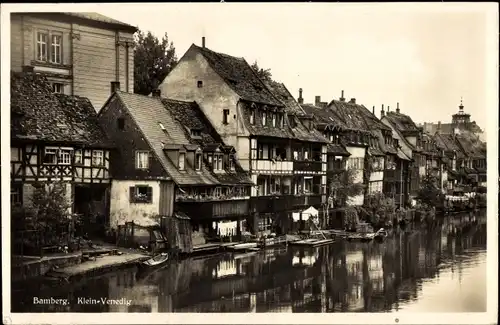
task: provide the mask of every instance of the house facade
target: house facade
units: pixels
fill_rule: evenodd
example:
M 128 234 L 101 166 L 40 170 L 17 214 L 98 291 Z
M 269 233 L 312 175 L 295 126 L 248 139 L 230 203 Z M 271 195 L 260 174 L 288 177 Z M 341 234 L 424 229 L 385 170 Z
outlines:
M 434 141 L 439 150 L 444 152 L 443 162 L 444 160 L 443 171 L 443 187 L 447 194 L 452 195 L 456 186 L 460 183 L 462 183 L 461 179 L 459 162 L 463 161 L 464 157 L 464 153 L 457 143 L 454 135 L 448 134 L 436 133 L 434 136 Z
M 42 75 L 27 71 L 25 72 L 13 72 L 11 78 L 11 204 L 30 208 L 33 203 L 32 199 L 37 184 L 46 184 L 63 183 L 65 188 L 66 195 L 71 206 L 69 213 L 80 214 L 85 216 L 100 217 L 103 223 L 107 222 L 110 205 L 110 153 L 113 147 L 98 123 L 95 110 L 88 98 L 58 94 L 54 94 L 49 80 Z
M 96 13 L 52 13 L 46 12 L 34 13 L 24 12 L 11 14 L 11 70 L 18 72 L 22 71 L 23 66 L 32 66 L 35 72 L 45 74 L 54 92 L 69 95 L 75 95 L 88 98 L 96 110 L 100 109 L 109 96 L 109 80 L 120 81 L 125 91 L 133 92 L 134 82 L 134 61 L 133 52 L 135 27 Z
M 312 119 L 293 112 L 287 103 L 286 89 L 278 85 L 273 88 L 260 79 L 244 59 L 231 56 L 209 50 L 204 44 L 200 47 L 193 44 L 179 61 L 175 68 L 169 73 L 159 87 L 163 96 L 177 100 L 196 102 L 226 145 L 234 147 L 243 170 L 249 173 L 252 181 L 255 185 L 251 190 L 251 201 L 252 225 L 249 229 L 254 233 L 271 232 L 272 228 L 284 229 L 292 214 L 306 206 L 319 206 L 325 201 L 326 181 L 326 143 L 308 138 L 297 137 L 296 133 L 308 133 L 299 130 Z
M 230 233 L 235 236 L 245 230 L 245 222 L 249 214 L 250 179 L 242 170 L 235 156 L 234 148 L 225 144 L 204 117 L 196 103 L 178 101 L 162 98 L 156 90 L 152 97 L 123 92 L 116 90 L 111 96 L 99 114 L 99 119 L 110 138 L 114 139 L 118 149 L 112 165 L 114 172 L 111 212 L 113 225 L 117 226 L 129 221 L 146 226 L 156 222 L 158 217 L 173 217 L 189 219 L 193 230 L 207 235 L 224 236 Z M 227 221 L 232 221 L 229 231 Z

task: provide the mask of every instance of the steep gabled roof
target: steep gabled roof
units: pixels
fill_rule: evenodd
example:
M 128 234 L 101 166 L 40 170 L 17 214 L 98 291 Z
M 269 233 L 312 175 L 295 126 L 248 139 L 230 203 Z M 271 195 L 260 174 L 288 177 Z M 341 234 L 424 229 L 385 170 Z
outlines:
M 11 112 L 12 116 L 11 133 L 12 139 L 25 140 L 35 140 L 51 142 L 62 142 L 100 147 L 109 147 L 113 145 L 99 125 L 96 112 L 88 98 L 53 93 L 50 84 L 44 76 L 33 73 L 11 73 Z
M 280 100 L 283 104 L 285 108 L 285 113 L 295 115 L 301 118 L 306 116 L 306 112 L 302 108 L 296 101 L 284 84 L 280 83 L 270 80 L 264 82 L 276 98 Z M 300 122 L 292 129 L 292 131 L 295 137 L 300 140 L 305 141 L 325 143 L 330 142 L 326 138 L 313 127 L 310 131 Z
M 417 132 L 419 131 L 418 127 L 411 118 L 410 116 L 400 113 L 392 111 L 388 112 L 387 112 L 385 116 L 393 123 L 398 130 L 399 131 L 403 133 L 408 132 Z
M 369 129 L 364 118 L 362 113 L 360 113 L 360 109 L 366 110 L 365 107 L 354 103 L 336 100 L 332 100 L 326 108 L 333 110 L 336 114 L 348 128 L 354 130 L 369 133 Z
M 334 110 L 329 109 L 320 107 L 310 104 L 301 104 L 301 108 L 308 114 L 313 116 L 315 122 L 318 126 L 325 127 L 329 126 L 332 128 L 337 128 L 340 130 L 345 130 L 349 128 L 343 121 L 336 113 Z
M 170 112 L 174 119 L 183 130 L 185 137 L 189 140 L 191 144 L 195 144 L 199 146 L 205 151 L 214 151 L 218 149 L 224 152 L 234 152 L 234 147 L 225 145 L 222 139 L 198 105 L 194 102 L 187 102 L 162 98 L 161 100 L 166 109 Z M 218 182 L 224 185 L 237 185 L 235 184 L 246 185 L 253 184 L 247 172 L 244 171 L 235 158 L 233 161 L 235 165 L 235 170 L 225 169 L 224 173 L 216 173 L 210 170 L 207 162 L 205 162 L 205 172 L 209 172 Z M 193 136 L 191 130 L 199 130 L 200 136 Z M 198 170 L 196 173 L 201 174 Z
M 244 100 L 270 105 L 279 106 L 283 106 L 283 104 L 273 96 L 273 95 L 260 79 L 244 58 L 240 58 L 221 53 L 215 52 L 206 48 L 197 46 L 193 44 L 192 47 L 196 48 L 203 56 L 207 60 L 209 64 L 216 73 L 225 80 L 228 85 Z
M 438 148 L 439 148 L 446 151 L 445 152 L 449 154 L 453 152 L 455 152 L 456 153 L 458 158 L 462 158 L 463 156 L 463 152 L 461 148 L 457 144 L 454 136 L 450 134 L 445 134 L 435 133 L 434 138 L 435 142 Z
M 460 134 L 456 135 L 456 140 L 464 152 L 466 156 L 470 157 L 471 158 L 485 158 L 485 154 L 481 142 L 476 139 L 473 139 L 470 135 L 466 134 Z

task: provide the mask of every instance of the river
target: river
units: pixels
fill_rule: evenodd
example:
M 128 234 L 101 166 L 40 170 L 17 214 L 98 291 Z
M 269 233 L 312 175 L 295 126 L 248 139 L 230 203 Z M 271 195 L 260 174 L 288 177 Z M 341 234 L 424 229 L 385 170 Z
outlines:
M 319 248 L 298 248 L 292 247 L 268 250 L 250 254 L 235 254 L 229 253 L 207 257 L 190 258 L 168 266 L 144 277 L 137 277 L 135 268 L 120 271 L 70 284 L 54 286 L 45 284 L 28 285 L 12 290 L 12 312 L 204 312 L 364 312 L 486 312 L 486 216 L 483 214 L 446 217 L 435 227 L 413 227 L 409 229 L 396 231 L 382 243 L 362 243 L 338 242 Z M 34 298 L 68 299 L 69 305 L 33 304 Z M 117 303 L 112 304 L 100 303 L 88 304 L 78 303 L 78 298 L 116 299 Z

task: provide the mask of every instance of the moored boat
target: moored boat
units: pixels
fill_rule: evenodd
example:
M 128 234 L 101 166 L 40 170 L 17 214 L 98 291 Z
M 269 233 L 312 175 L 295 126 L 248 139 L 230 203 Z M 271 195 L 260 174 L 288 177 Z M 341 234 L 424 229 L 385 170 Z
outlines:
M 165 252 L 158 254 L 142 262 L 138 263 L 138 267 L 140 271 L 145 270 L 147 270 L 159 267 L 165 264 L 169 259 L 169 254 Z

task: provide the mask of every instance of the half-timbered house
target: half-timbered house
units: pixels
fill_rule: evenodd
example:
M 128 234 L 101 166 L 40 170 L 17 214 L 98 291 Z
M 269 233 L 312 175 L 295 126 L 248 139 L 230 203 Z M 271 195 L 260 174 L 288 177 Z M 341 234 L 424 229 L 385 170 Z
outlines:
M 446 174 L 444 189 L 447 193 L 451 195 L 457 185 L 462 183 L 461 179 L 460 170 L 460 166 L 459 162 L 463 161 L 464 157 L 464 153 L 463 152 L 455 140 L 455 136 L 451 134 L 445 134 L 436 132 L 434 136 L 434 140 L 438 148 L 444 152 L 444 165 L 443 169 L 447 172 L 445 173 L 443 171 L 443 179 Z
M 11 196 L 12 204 L 19 204 L 29 208 L 32 203 L 32 197 L 35 183 L 50 184 L 56 182 L 65 183 L 67 196 L 72 205 L 72 213 L 104 217 L 108 217 L 110 180 L 109 165 L 111 143 L 100 128 L 94 107 L 87 98 L 54 93 L 46 77 L 27 71 L 22 73 L 13 72 L 11 78 Z
M 100 121 L 110 138 L 114 139 L 118 149 L 116 159 L 112 166 L 114 173 L 112 192 L 111 216 L 115 224 L 131 221 L 140 224 L 148 224 L 157 217 L 183 216 L 189 218 L 194 230 L 202 231 L 209 235 L 222 236 L 228 233 L 235 237 L 245 229 L 245 221 L 248 216 L 251 180 L 242 170 L 238 162 L 234 148 L 226 145 L 201 113 L 196 103 L 179 101 L 161 98 L 157 90 L 150 96 L 126 93 L 116 90 L 111 96 L 99 114 Z
M 461 170 L 466 178 L 464 178 L 464 183 L 472 187 L 481 186 L 486 186 L 486 147 L 483 142 L 481 142 L 477 136 L 469 132 L 465 131 L 460 134 L 455 134 L 455 141 L 461 149 L 464 154 L 464 159 L 460 163 Z
M 255 233 L 270 232 L 272 227 L 277 226 L 277 220 L 288 220 L 296 202 L 301 205 L 308 204 L 312 205 L 314 200 L 321 204 L 324 183 L 323 156 L 326 160 L 326 149 L 316 140 L 302 141 L 295 133 L 300 124 L 309 123 L 311 117 L 299 117 L 286 106 L 286 98 L 280 99 L 258 76 L 244 59 L 206 49 L 203 38 L 203 46 L 192 45 L 179 61 L 175 68 L 170 72 L 159 87 L 163 96 L 177 100 L 195 101 L 226 144 L 235 147 L 241 167 L 250 173 L 252 182 L 257 185 L 251 189 L 251 210 L 254 217 L 250 230 Z M 299 175 L 294 172 L 294 160 L 296 168 L 302 162 L 301 169 L 312 175 Z M 297 133 L 308 133 L 302 130 Z

